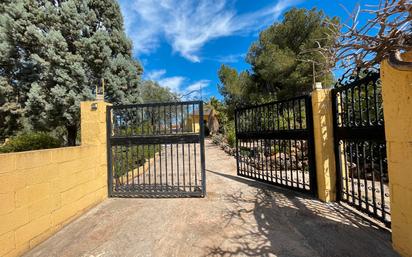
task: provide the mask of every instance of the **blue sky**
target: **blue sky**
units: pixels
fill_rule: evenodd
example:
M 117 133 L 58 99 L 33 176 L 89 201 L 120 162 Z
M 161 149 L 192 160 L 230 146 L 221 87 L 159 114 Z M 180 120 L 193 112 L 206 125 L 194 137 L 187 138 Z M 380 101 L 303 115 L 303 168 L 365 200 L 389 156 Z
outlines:
M 218 80 L 217 71 L 222 64 L 227 64 L 239 70 L 249 69 L 249 65 L 245 61 L 245 56 L 251 43 L 257 39 L 259 32 L 282 18 L 283 13 L 293 7 L 322 9 L 328 16 L 339 16 L 344 21 L 349 18 L 341 4 L 351 12 L 357 4 L 376 4 L 378 0 L 357 1 L 349 0 L 226 0 L 119 0 L 125 24 L 127 34 L 133 41 L 133 56 L 140 61 L 144 68 L 144 78 L 158 81 L 163 86 L 183 95 L 196 89 L 202 88 L 202 96 L 204 100 L 213 95 L 221 99 L 217 89 Z M 195 98 L 199 97 L 199 93 L 195 92 L 188 97 Z

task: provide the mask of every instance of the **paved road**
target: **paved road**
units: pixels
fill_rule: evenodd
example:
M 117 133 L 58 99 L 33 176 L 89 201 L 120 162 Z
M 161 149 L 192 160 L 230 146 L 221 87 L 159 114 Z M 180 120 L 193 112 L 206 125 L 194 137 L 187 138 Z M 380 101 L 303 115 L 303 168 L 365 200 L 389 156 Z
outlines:
M 236 176 L 236 165 L 233 157 L 228 156 L 208 141 L 206 147 L 207 187 L 208 194 L 206 198 L 170 199 L 109 199 L 87 213 L 69 225 L 45 242 L 35 248 L 25 256 L 96 257 L 117 256 L 121 257 L 138 256 L 178 257 L 195 256 L 338 256 L 358 256 L 363 257 L 396 256 L 391 247 L 389 233 L 356 216 L 337 204 L 326 204 L 294 192 L 269 186 Z

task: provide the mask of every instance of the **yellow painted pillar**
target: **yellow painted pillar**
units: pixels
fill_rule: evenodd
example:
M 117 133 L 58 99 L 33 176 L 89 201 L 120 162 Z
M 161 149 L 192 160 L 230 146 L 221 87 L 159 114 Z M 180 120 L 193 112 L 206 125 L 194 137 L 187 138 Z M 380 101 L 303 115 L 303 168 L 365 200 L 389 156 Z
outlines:
M 82 145 L 99 145 L 103 144 L 106 145 L 106 112 L 107 106 L 112 105 L 102 101 L 86 101 L 81 103 L 81 139 Z
M 82 145 L 93 145 L 97 147 L 95 153 L 89 153 L 91 154 L 95 154 L 96 160 L 99 163 L 98 168 L 98 173 L 105 177 L 105 181 L 107 181 L 107 137 L 107 131 L 106 114 L 107 106 L 112 105 L 102 101 L 87 101 L 85 102 L 81 102 L 81 139 Z M 106 191 L 102 191 L 100 196 L 102 199 L 106 198 L 108 194 L 108 190 L 104 190 Z
M 334 149 L 333 128 L 332 105 L 332 95 L 330 89 L 315 89 L 312 93 L 313 120 L 316 163 L 316 168 L 318 192 L 319 199 L 326 202 L 335 201 L 336 199 L 336 173 Z
M 387 155 L 389 179 L 392 228 L 392 239 L 394 248 L 403 256 L 412 256 L 412 71 L 400 71 L 390 66 L 386 60 L 381 65 L 382 94 L 383 99 L 385 126 L 385 132 L 387 144 Z M 404 60 L 412 61 L 412 51 L 403 56 Z

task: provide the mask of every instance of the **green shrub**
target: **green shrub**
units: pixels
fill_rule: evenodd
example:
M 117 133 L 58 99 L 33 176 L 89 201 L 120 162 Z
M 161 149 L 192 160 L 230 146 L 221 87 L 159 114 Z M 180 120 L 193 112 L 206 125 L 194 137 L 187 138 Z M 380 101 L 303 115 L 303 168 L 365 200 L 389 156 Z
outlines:
M 136 169 L 144 165 L 147 161 L 155 156 L 162 148 L 158 145 L 152 145 L 148 146 L 138 145 L 140 146 L 121 147 L 123 146 L 112 148 L 112 152 L 114 161 L 114 177 L 119 178 L 132 170 Z
M 236 139 L 235 131 L 235 127 L 233 122 L 229 122 L 231 123 L 227 123 L 225 127 L 225 137 L 230 147 L 235 147 Z
M 59 140 L 51 136 L 46 133 L 40 132 L 31 132 L 27 133 L 21 134 L 20 135 L 10 138 L 4 145 L 0 147 L 0 153 L 19 152 L 24 151 L 37 150 L 42 149 L 57 148 L 62 146 L 62 142 Z
M 235 147 L 236 139 L 234 131 L 232 134 L 232 132 L 228 134 L 227 137 L 227 141 L 230 147 L 234 148 Z

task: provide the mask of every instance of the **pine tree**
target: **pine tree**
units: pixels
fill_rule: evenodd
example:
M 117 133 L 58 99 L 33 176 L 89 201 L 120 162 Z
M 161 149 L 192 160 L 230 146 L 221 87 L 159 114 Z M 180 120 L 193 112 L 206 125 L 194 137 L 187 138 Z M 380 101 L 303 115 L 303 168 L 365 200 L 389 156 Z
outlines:
M 131 57 L 132 44 L 125 34 L 119 6 L 115 0 L 16 0 L 1 2 L 0 27 L 0 126 L 5 129 L 0 130 L 0 137 L 9 135 L 25 125 L 34 130 L 48 131 L 62 126 L 66 129 L 68 144 L 74 146 L 79 125 L 79 109 L 80 101 L 94 99 L 94 89 L 101 79 L 105 79 L 106 97 L 110 103 L 128 103 L 141 102 L 139 89 L 142 82 L 140 78 L 142 71 L 141 65 Z
M 178 95 L 174 93 L 168 88 L 161 87 L 157 82 L 149 80 L 143 82 L 140 95 L 144 102 L 167 102 L 178 101 L 179 99 Z
M 250 46 L 246 60 L 250 64 L 251 69 L 238 73 L 235 69 L 222 65 L 218 73 L 220 81 L 219 90 L 228 106 L 229 117 L 233 119 L 233 110 L 238 106 L 285 99 L 306 94 L 311 91 L 313 84 L 313 63 L 315 64 L 316 80 L 329 87 L 333 81 L 333 75 L 327 67 L 329 63 L 318 51 L 309 51 L 317 48 L 319 44 L 325 48 L 332 47 L 334 38 L 331 33 L 335 28 L 331 23 L 339 24 L 339 19 L 326 17 L 322 11 L 293 8 L 284 14 L 283 20 L 274 24 L 260 33 L 258 40 Z

